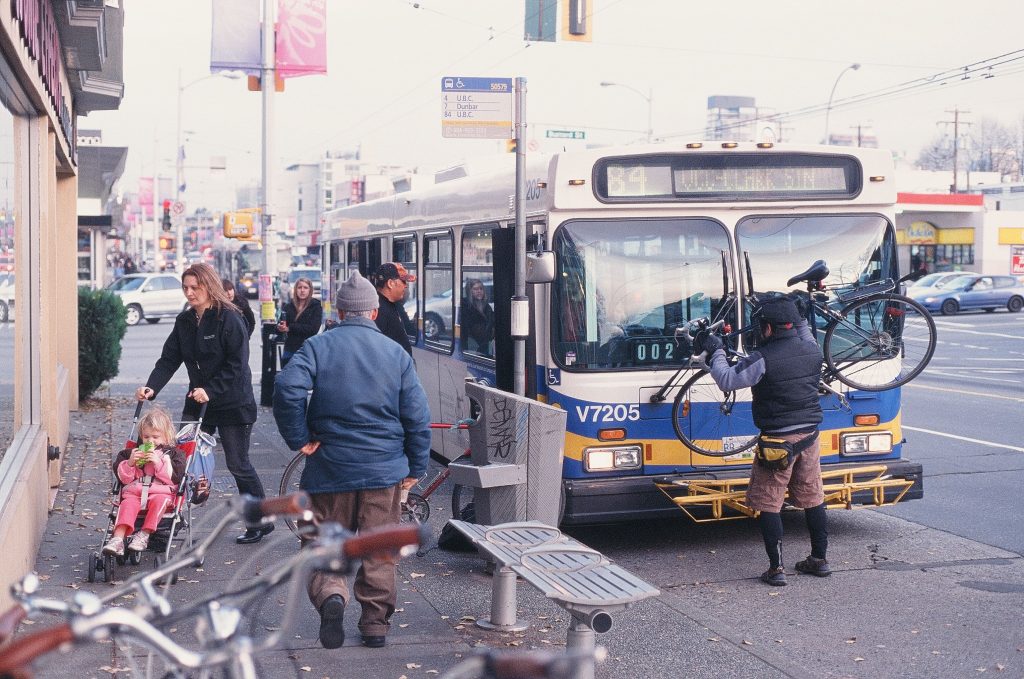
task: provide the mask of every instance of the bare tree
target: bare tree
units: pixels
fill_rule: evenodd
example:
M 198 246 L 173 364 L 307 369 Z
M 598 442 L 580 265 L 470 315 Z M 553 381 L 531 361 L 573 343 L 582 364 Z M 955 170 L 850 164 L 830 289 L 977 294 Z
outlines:
M 984 118 L 973 125 L 967 136 L 966 157 L 970 171 L 979 171 L 998 172 L 1003 175 L 1012 174 L 1018 171 L 1018 152 L 1017 135 L 1012 128 L 992 118 Z
M 920 151 L 916 164 L 923 170 L 951 170 L 953 165 L 953 139 L 949 134 L 939 133 Z

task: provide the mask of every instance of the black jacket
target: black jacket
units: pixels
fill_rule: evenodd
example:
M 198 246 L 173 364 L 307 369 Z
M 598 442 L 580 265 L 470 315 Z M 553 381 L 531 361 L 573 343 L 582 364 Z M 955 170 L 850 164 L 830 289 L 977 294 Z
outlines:
M 256 421 L 257 413 L 249 364 L 249 341 L 241 314 L 232 306 L 219 311 L 215 308 L 209 308 L 198 322 L 191 307 L 176 316 L 174 328 L 164 344 L 161 355 L 145 385 L 158 394 L 181 365 L 185 365 L 189 378 L 189 390 L 203 387 L 210 399 L 203 425 L 213 427 L 223 424 L 251 424 Z M 200 406 L 190 399 L 186 399 L 182 420 L 196 420 Z
M 817 387 L 820 379 L 822 355 L 817 343 L 800 339 L 795 330 L 776 330 L 776 336 L 756 350 L 765 362 L 764 377 L 752 387 L 752 406 L 754 423 L 764 432 L 799 431 L 795 428 L 812 427 L 822 421 L 823 416 Z
M 249 337 L 251 337 L 254 331 L 256 324 L 254 314 L 249 304 L 248 299 L 243 296 L 239 297 L 236 293 L 236 297 L 233 301 L 234 305 L 238 308 L 242 315 L 248 330 Z
M 283 320 L 287 321 L 288 331 L 285 336 L 284 351 L 291 353 L 298 351 L 306 339 L 315 335 L 319 332 L 323 319 L 323 312 L 321 302 L 317 299 L 311 298 L 305 309 L 302 313 L 297 315 L 297 310 L 294 303 L 286 303 L 283 308 Z
M 402 304 L 390 301 L 378 292 L 379 305 L 378 314 L 375 322 L 379 330 L 385 335 L 401 345 L 410 356 L 413 354 L 407 331 L 411 324 Z
M 494 337 L 494 313 L 490 305 L 485 303 L 481 312 L 470 301 L 464 301 L 461 307 L 460 316 L 460 334 L 463 341 L 463 349 L 475 351 L 480 353 L 489 354 L 490 350 L 490 342 Z

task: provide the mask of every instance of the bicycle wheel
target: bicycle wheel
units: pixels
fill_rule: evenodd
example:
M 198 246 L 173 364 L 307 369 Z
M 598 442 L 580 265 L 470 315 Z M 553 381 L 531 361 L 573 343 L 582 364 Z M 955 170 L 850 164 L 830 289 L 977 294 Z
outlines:
M 468 520 L 466 516 L 466 508 L 473 503 L 473 489 L 457 484 L 453 484 L 452 493 L 452 518 L 460 520 Z
M 705 456 L 724 457 L 741 453 L 755 444 L 757 439 L 757 429 L 753 422 L 750 400 L 738 398 L 737 392 L 724 392 L 714 383 L 706 369 L 693 374 L 680 389 L 674 401 L 672 411 L 672 421 L 677 437 L 691 450 Z
M 401 510 L 401 522 L 422 524 L 426 522 L 430 515 L 430 506 L 427 500 L 419 494 L 410 492 L 405 502 L 402 503 Z
M 306 456 L 302 453 L 298 453 L 289 463 L 283 472 L 279 488 L 279 495 L 286 495 L 295 492 L 299 490 L 299 483 Z M 289 517 L 285 517 L 284 521 L 293 534 L 298 534 L 298 528 L 294 519 Z
M 916 301 L 898 294 L 890 293 L 871 296 L 848 305 L 840 311 L 842 318 L 829 323 L 823 342 L 824 357 L 829 371 L 842 382 L 852 388 L 867 391 L 881 391 L 902 386 L 920 374 L 929 362 L 936 347 L 936 326 L 929 312 Z

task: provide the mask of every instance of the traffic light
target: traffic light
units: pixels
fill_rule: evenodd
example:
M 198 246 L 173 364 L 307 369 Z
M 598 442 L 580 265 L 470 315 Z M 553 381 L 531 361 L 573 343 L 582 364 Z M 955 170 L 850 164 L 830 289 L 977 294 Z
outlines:
M 170 236 L 161 236 L 159 239 L 159 246 L 160 250 L 170 251 L 175 249 L 175 239 Z
M 162 204 L 163 212 L 161 224 L 164 231 L 170 231 L 172 227 L 170 212 L 171 204 L 171 200 L 164 200 Z
M 515 153 L 517 150 L 517 139 L 510 139 L 506 141 L 506 151 L 510 153 Z

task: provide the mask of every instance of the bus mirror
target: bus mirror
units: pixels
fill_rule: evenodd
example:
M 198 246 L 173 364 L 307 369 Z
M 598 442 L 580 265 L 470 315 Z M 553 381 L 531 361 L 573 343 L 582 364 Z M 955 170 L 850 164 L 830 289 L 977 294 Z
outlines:
M 538 252 L 528 252 L 526 256 L 526 282 L 534 284 L 549 283 L 553 281 L 555 277 L 555 256 L 553 251 L 540 251 Z

